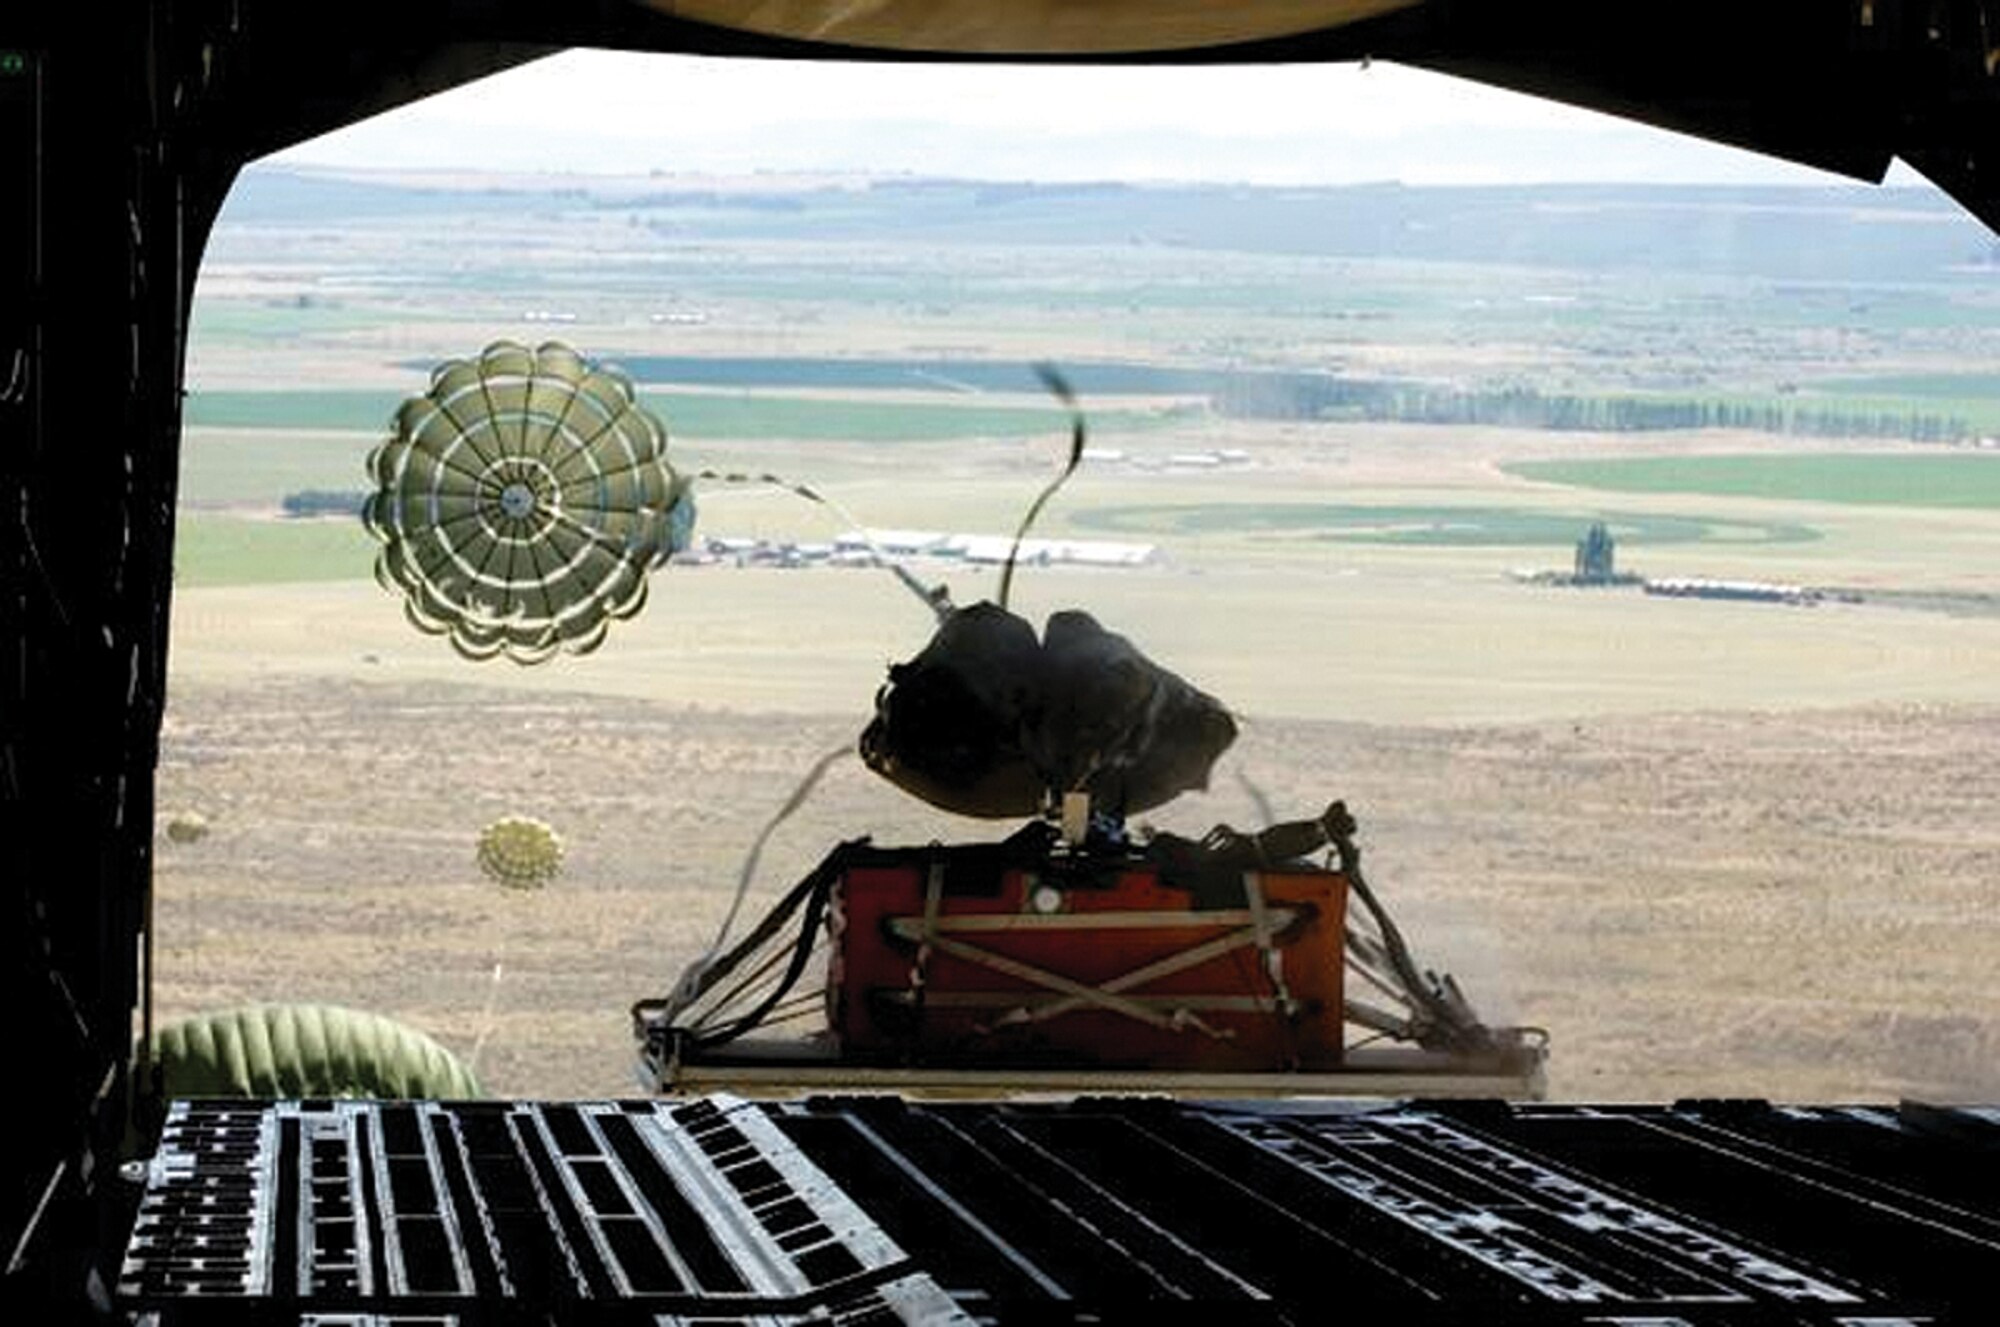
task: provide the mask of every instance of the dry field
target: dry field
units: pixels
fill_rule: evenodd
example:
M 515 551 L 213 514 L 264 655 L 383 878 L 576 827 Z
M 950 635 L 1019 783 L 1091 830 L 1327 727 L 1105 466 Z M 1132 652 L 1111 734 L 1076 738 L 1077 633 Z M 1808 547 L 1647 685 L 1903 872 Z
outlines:
M 1182 832 L 1253 818 L 1237 770 L 1264 787 L 1280 814 L 1305 814 L 1340 796 L 1358 812 L 1374 878 L 1430 961 L 1457 972 L 1488 1016 L 1549 1028 L 1553 1096 L 1598 1099 L 1733 1093 L 1813 1100 L 2000 1095 L 2000 819 L 2000 623 L 1845 607 L 1818 610 L 1600 599 L 1386 569 L 1321 582 L 1315 614 L 1226 602 L 1251 583 L 1187 572 L 1040 578 L 1030 599 L 1086 602 L 1241 708 L 1246 730 L 1209 795 L 1175 802 L 1157 820 Z M 534 670 L 464 664 L 403 625 L 393 603 L 371 584 L 189 591 L 177 606 L 176 674 L 159 778 L 162 810 L 200 809 L 215 829 L 197 844 L 160 843 L 157 872 L 160 1015 L 268 998 L 327 999 L 393 1012 L 474 1057 L 493 1091 L 589 1096 L 632 1088 L 626 1006 L 665 987 L 713 931 L 746 845 L 818 753 L 853 740 L 884 661 L 911 652 L 925 634 L 920 611 L 860 572 L 670 571 L 659 598 L 597 656 Z M 840 839 L 866 833 L 885 843 L 985 837 L 1008 830 L 933 814 L 852 764 L 840 767 L 766 853 L 761 894 L 769 898 Z M 510 811 L 548 818 L 569 844 L 564 875 L 536 895 L 501 891 L 473 868 L 472 841 L 483 823 Z M 1194 626 L 1168 612 L 1197 592 L 1217 613 Z M 802 645 L 774 652 L 775 630 Z

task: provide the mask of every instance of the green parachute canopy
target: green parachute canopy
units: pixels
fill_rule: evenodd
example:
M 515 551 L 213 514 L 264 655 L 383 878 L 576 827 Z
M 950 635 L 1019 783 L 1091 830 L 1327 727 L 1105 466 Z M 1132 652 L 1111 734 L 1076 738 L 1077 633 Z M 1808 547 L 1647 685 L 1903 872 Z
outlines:
M 465 656 L 537 663 L 562 650 L 584 654 L 600 645 L 611 621 L 636 614 L 646 601 L 648 575 L 691 536 L 694 505 L 687 484 L 666 461 L 667 436 L 661 423 L 637 403 L 630 381 L 553 341 L 536 348 L 496 341 L 475 360 L 450 360 L 435 371 L 427 395 L 406 399 L 394 418 L 394 433 L 370 455 L 367 466 L 377 488 L 363 511 L 368 529 L 384 544 L 375 565 L 378 582 L 404 595 L 408 618 L 423 631 L 444 635 Z
M 476 859 L 482 870 L 492 879 L 509 888 L 526 890 L 540 888 L 554 878 L 560 870 L 564 853 L 561 837 L 547 823 L 531 817 L 507 816 L 490 823 L 482 832 L 476 846 Z
M 162 1069 L 164 1094 L 168 1099 L 201 1097 L 447 1099 L 475 1098 L 485 1095 L 473 1072 L 456 1056 L 428 1036 L 398 1021 L 360 1010 L 327 1005 L 274 1003 L 235 1008 L 190 1017 L 157 1030 L 151 1045 L 151 1058 Z

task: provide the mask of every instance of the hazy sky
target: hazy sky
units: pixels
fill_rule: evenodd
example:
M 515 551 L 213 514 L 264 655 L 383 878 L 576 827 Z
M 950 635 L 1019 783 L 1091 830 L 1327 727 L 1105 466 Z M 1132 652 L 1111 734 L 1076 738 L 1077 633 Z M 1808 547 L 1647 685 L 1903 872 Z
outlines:
M 794 63 L 572 50 L 297 146 L 278 160 L 355 167 L 468 167 L 512 171 L 737 173 L 754 171 L 891 172 L 1013 179 L 1171 179 L 1270 183 L 1567 181 L 1810 182 L 1834 178 L 1763 157 L 1435 74 L 1383 64 L 1188 69 Z

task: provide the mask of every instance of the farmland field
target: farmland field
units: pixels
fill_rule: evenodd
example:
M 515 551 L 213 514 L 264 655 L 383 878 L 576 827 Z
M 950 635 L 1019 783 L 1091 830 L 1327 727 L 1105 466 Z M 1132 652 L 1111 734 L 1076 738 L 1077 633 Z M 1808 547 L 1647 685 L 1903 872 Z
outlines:
M 2000 459 L 1966 447 L 1803 437 L 1745 426 L 1627 431 L 1230 413 L 1230 383 L 1365 380 L 1481 400 L 1833 403 L 1899 418 L 1988 408 L 2000 331 L 1982 240 L 1918 200 L 1835 190 L 1790 196 L 1637 190 L 1077 191 L 912 182 L 743 200 L 678 194 L 672 181 L 566 182 L 533 197 L 252 175 L 212 246 L 197 299 L 159 809 L 203 813 L 207 837 L 156 846 L 159 1016 L 277 997 L 359 1003 L 414 1022 L 469 1058 L 495 1093 L 558 1096 L 630 1091 L 628 1005 L 665 989 L 712 938 L 747 847 L 817 756 L 854 742 L 888 666 L 923 647 L 932 614 L 880 569 L 670 564 L 598 652 L 531 667 L 463 661 L 370 579 L 376 545 L 352 517 L 283 518 L 288 493 L 362 489 L 362 460 L 430 363 L 551 335 L 632 367 L 672 433 L 675 464 L 785 474 L 878 527 L 1006 535 L 1061 464 L 1069 434 L 1025 366 L 1074 363 L 1098 452 L 1050 503 L 1035 533 L 1153 544 L 1143 568 L 1021 567 L 1012 606 L 1031 621 L 1080 607 L 1234 709 L 1243 730 L 1210 786 L 1147 816 L 1184 835 L 1257 817 L 1255 789 L 1284 817 L 1345 797 L 1359 817 L 1374 880 L 1426 964 L 1455 973 L 1488 1017 L 1550 1030 L 1552 1095 L 1596 1100 L 1730 1094 L 1841 1101 L 2000 1094 L 2000 917 L 1990 905 L 2000 841 L 2000 614 L 1938 610 L 2000 597 Z M 970 843 L 1014 829 L 934 812 L 847 761 L 769 842 L 753 908 L 847 837 Z M 1811 609 L 1520 584 L 1510 572 L 1570 567 L 1572 543 L 1597 519 L 1615 533 L 1621 567 L 1654 576 L 1760 579 L 1857 589 Z M 473 863 L 478 828 L 509 812 L 546 818 L 566 840 L 564 872 L 542 893 L 501 891 Z M 841 522 L 772 485 L 702 490 L 703 533 L 825 542 Z M 965 604 L 997 593 L 995 568 L 916 558 L 911 572 Z
M 363 578 L 370 574 L 375 545 L 357 520 L 330 518 L 299 520 L 280 518 L 243 519 L 217 515 L 184 514 L 178 521 L 176 532 L 176 583 L 181 586 L 275 584 Z
M 929 405 L 742 394 L 728 395 L 679 392 L 651 396 L 651 405 L 670 419 L 673 433 L 720 439 L 795 438 L 882 442 L 947 440 L 983 436 L 1034 436 L 1062 426 L 1063 416 L 1052 407 L 957 404 Z M 242 429 L 387 431 L 404 396 L 396 391 L 197 391 L 187 402 L 186 421 L 192 427 Z M 1099 429 L 1114 432 L 1152 423 L 1147 416 L 1110 410 L 1098 422 Z
M 1080 513 L 1071 522 L 1078 528 L 1127 536 L 1222 531 L 1283 533 L 1336 541 L 1393 544 L 1564 548 L 1574 543 L 1578 530 L 1598 518 L 1598 513 L 1461 506 L 1206 503 L 1181 505 L 1095 507 Z M 1614 538 L 1636 545 L 1663 545 L 1715 541 L 1742 544 L 1808 541 L 1820 537 L 1813 528 L 1795 524 L 1768 524 L 1693 516 L 1621 512 L 1607 521 Z
M 366 457 L 382 440 L 382 431 L 311 430 L 292 428 L 210 428 L 191 425 L 184 434 L 179 497 L 183 510 L 228 507 L 251 508 L 261 513 L 275 513 L 287 494 L 304 490 L 356 490 L 366 485 Z
M 1507 472 L 1529 479 L 1584 488 L 1643 493 L 1687 493 L 1851 504 L 2000 509 L 2000 455 L 1960 454 L 1933 455 L 1791 455 L 1652 457 L 1610 457 L 1511 464 Z
M 2000 404 L 2000 375 L 1981 372 L 1958 373 L 1911 373 L 1851 378 L 1832 378 L 1819 381 L 1815 385 L 1819 391 L 1878 397 L 1892 394 L 1903 397 L 1940 398 L 1950 400 L 1975 400 Z

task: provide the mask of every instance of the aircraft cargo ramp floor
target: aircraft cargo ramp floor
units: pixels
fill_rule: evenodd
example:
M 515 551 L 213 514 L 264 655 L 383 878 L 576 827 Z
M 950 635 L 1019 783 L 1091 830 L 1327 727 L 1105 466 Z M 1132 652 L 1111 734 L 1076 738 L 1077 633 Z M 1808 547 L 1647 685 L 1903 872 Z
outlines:
M 1251 1322 L 1646 1324 L 1859 1324 L 1989 1322 L 2000 1299 L 2000 1111 L 1918 1107 L 1782 1107 L 1747 1101 L 1616 1107 L 1472 1102 L 1395 1104 L 1295 1100 L 1204 1104 L 1138 1098 L 927 1104 L 886 1097 L 828 1097 L 776 1104 L 719 1097 L 576 1103 L 197 1102 L 173 1106 L 116 1290 L 121 1313 L 136 1324 L 293 1322 L 321 1327 L 469 1327 L 487 1323 L 640 1324 Z

